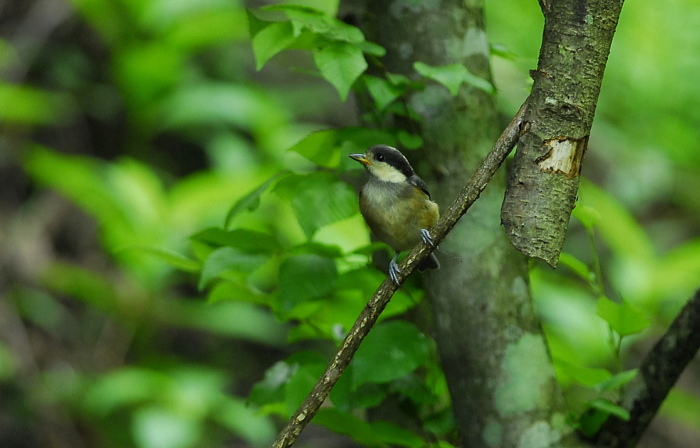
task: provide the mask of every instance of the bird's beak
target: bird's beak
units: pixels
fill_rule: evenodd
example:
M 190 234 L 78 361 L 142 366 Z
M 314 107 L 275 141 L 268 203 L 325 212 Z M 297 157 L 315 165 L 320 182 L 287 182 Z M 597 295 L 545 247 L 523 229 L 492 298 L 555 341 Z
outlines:
M 349 157 L 361 163 L 366 166 L 370 166 L 371 162 L 366 158 L 364 154 L 349 154 Z

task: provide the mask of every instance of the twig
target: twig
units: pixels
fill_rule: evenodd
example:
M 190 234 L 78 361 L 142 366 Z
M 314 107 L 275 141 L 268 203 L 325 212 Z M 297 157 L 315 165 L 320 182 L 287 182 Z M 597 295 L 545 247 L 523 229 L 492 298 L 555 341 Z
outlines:
M 693 359 L 700 348 L 700 289 L 698 289 L 680 312 L 670 327 L 645 358 L 640 368 L 640 373 L 631 385 L 626 388 L 632 395 L 623 401 L 629 403 L 626 407 L 630 412 L 630 419 L 626 421 L 612 417 L 602 427 L 597 437 L 598 446 L 613 448 L 631 448 L 635 446 L 657 412 L 661 404 L 689 362 Z
M 315 415 L 335 384 L 346 368 L 360 344 L 379 317 L 398 287 L 394 282 L 387 278 L 379 287 L 360 314 L 324 373 L 302 404 L 289 421 L 271 447 L 276 448 L 283 448 L 291 446 L 304 428 Z M 445 212 L 431 231 L 434 244 L 438 245 L 477 199 L 497 170 L 515 146 L 520 134 L 527 102 L 525 102 L 486 157 L 457 198 Z M 400 284 L 410 275 L 420 262 L 430 254 L 434 248 L 422 243 L 412 250 L 400 265 Z

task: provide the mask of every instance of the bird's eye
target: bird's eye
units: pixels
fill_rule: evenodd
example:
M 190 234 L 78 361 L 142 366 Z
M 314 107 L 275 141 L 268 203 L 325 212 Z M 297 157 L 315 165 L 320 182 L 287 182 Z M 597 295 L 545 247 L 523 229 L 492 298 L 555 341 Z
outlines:
M 383 154 L 377 154 L 379 155 L 375 155 L 377 156 L 375 157 L 377 161 L 382 162 L 383 162 L 385 158 Z

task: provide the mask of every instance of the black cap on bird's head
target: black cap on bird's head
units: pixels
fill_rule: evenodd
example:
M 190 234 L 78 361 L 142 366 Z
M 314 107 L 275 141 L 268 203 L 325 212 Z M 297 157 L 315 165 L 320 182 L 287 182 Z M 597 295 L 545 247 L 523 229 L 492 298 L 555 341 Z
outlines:
M 382 180 L 393 182 L 402 182 L 414 175 L 414 172 L 410 164 L 403 154 L 396 149 L 386 145 L 376 145 L 371 147 L 363 154 L 351 154 L 348 156 L 363 164 L 370 173 Z

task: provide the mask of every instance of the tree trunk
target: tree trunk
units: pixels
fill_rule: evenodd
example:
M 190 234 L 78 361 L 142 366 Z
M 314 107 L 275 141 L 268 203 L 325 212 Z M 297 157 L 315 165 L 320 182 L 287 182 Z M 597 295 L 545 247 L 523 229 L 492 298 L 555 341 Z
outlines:
M 512 247 L 499 224 L 505 177 L 502 171 L 493 180 L 480 199 L 443 242 L 438 253 L 443 268 L 428 275 L 427 286 L 435 318 L 436 336 L 463 445 L 470 447 L 515 447 L 531 441 L 535 446 L 562 447 L 581 446 L 578 440 L 565 423 L 566 408 L 553 369 L 542 330 L 534 312 L 529 292 L 526 259 Z M 484 28 L 482 1 L 447 0 L 440 2 L 406 2 L 370 1 L 361 15 L 360 24 L 368 39 L 385 47 L 388 51 L 382 62 L 387 71 L 415 77 L 413 62 L 420 61 L 433 66 L 461 63 L 478 76 L 490 80 L 489 49 Z M 421 117 L 420 123 L 408 123 L 397 117 L 394 123 L 414 132 L 417 125 L 424 142 L 423 149 L 407 155 L 430 188 L 434 197 L 443 208 L 453 200 L 497 137 L 499 132 L 494 97 L 465 84 L 454 97 L 441 85 L 428 83 L 425 90 L 413 93 L 406 101 Z
M 525 119 L 527 131 L 521 137 L 510 175 L 502 212 L 502 220 L 511 241 L 524 254 L 542 259 L 553 267 L 557 264 L 577 195 L 580 170 L 587 145 L 609 51 L 623 2 L 619 0 L 567 0 L 549 1 L 541 0 L 540 4 L 545 17 L 545 24 L 537 71 L 532 72 L 534 82 Z

